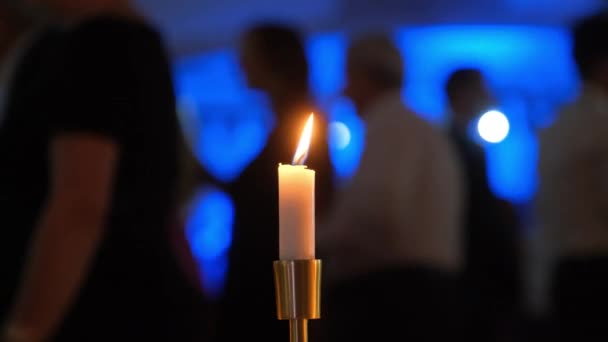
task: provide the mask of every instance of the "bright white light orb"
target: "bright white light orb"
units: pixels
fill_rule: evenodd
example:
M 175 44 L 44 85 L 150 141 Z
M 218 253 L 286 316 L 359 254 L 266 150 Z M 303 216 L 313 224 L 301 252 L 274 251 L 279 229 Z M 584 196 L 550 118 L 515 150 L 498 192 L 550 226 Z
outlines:
M 478 121 L 477 125 L 477 129 L 478 133 L 482 139 L 490 143 L 499 143 L 503 141 L 509 134 L 510 126 L 508 119 L 504 114 L 496 110 L 492 110 L 483 114 Z
M 350 144 L 351 140 L 351 134 L 350 130 L 344 122 L 335 121 L 329 124 L 329 131 L 331 142 L 338 150 L 342 150 L 346 148 Z

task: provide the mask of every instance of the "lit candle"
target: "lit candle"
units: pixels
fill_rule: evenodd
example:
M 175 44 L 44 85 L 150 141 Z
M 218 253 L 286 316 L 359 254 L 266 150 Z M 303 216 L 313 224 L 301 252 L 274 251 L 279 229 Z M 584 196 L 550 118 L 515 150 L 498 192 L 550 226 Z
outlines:
M 315 220 L 314 189 L 315 171 L 307 168 L 304 164 L 307 157 L 312 135 L 313 121 L 313 114 L 311 114 L 305 126 L 293 160 L 292 165 L 279 165 L 278 171 L 279 179 L 279 255 L 281 260 L 302 260 L 315 258 Z

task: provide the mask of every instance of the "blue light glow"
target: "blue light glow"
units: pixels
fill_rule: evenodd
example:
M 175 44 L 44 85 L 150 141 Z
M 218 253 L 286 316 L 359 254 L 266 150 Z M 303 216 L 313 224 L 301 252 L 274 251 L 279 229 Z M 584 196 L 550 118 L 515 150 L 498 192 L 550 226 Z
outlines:
M 443 25 L 397 30 L 395 38 L 404 55 L 406 66 L 406 86 L 403 93 L 405 101 L 422 116 L 439 125 L 447 125 L 444 83 L 450 73 L 459 67 L 474 67 L 482 70 L 496 94 L 502 111 L 506 114 L 510 125 L 509 135 L 499 144 L 486 145 L 490 186 L 499 196 L 514 201 L 525 202 L 531 200 L 536 188 L 535 168 L 538 151 L 535 130 L 551 124 L 555 116 L 556 108 L 574 97 L 578 88 L 577 76 L 570 54 L 570 36 L 566 30 L 551 27 L 499 26 L 467 26 Z M 179 60 L 175 70 L 175 81 L 179 99 L 183 106 L 182 121 L 201 162 L 218 180 L 225 182 L 233 181 L 261 150 L 272 127 L 272 116 L 265 101 L 245 88 L 234 51 L 223 50 Z M 344 83 L 344 61 L 347 41 L 341 33 L 314 35 L 307 44 L 311 68 L 311 82 L 315 94 L 328 116 L 328 122 L 342 122 L 341 131 L 350 133 L 350 139 L 330 139 L 330 153 L 338 176 L 348 178 L 356 171 L 364 145 L 365 127 L 350 103 L 339 96 Z M 210 192 L 198 198 L 188 224 L 188 239 L 203 271 L 206 283 L 220 286 L 227 268 L 226 253 L 230 243 L 234 212 L 229 198 L 219 192 Z
M 198 263 L 203 285 L 207 293 L 213 296 L 217 295 L 223 287 L 227 265 L 228 251 L 232 241 L 232 229 L 234 218 L 234 206 L 229 196 L 225 193 L 210 187 L 199 192 L 193 199 L 185 229 L 187 239 L 193 255 Z
M 352 176 L 357 169 L 362 151 L 364 147 L 364 138 L 365 128 L 364 124 L 357 115 L 355 110 L 350 102 L 344 99 L 340 99 L 333 102 L 330 108 L 330 117 L 332 121 L 343 123 L 348 129 L 350 137 L 348 145 L 342 146 L 337 139 L 330 139 L 330 155 L 337 175 L 341 178 L 348 178 Z
M 408 103 L 417 111 L 434 122 L 446 122 L 446 102 L 444 90 L 444 83 L 451 72 L 460 67 L 473 67 L 482 70 L 488 79 L 491 88 L 497 92 L 500 99 L 515 95 L 529 101 L 545 101 L 555 106 L 571 99 L 576 92 L 577 86 L 576 71 L 570 57 L 570 49 L 571 43 L 569 34 L 565 29 L 544 27 L 512 26 L 457 26 L 448 25 L 403 29 L 397 32 L 396 39 L 404 55 L 406 63 L 406 87 L 404 95 Z
M 322 101 L 326 101 L 335 97 L 340 94 L 344 85 L 344 76 L 346 45 L 346 39 L 343 34 L 337 33 L 316 35 L 310 38 L 307 43 L 307 55 L 310 67 L 310 79 L 314 93 Z
M 319 101 L 325 109 L 329 116 L 328 121 L 342 123 L 347 130 L 341 129 L 342 133 L 348 130 L 348 144 L 344 144 L 343 136 L 337 135 L 334 127 L 334 131 L 330 130 L 330 153 L 336 174 L 340 178 L 348 178 L 353 175 L 357 168 L 364 144 L 364 125 L 357 115 L 351 103 L 341 95 L 345 79 L 345 64 L 347 40 L 343 34 L 335 33 L 312 36 L 307 43 L 308 57 L 310 65 L 311 81 L 312 87 Z
M 481 138 L 490 143 L 499 143 L 503 141 L 507 136 L 511 127 L 507 118 L 504 114 L 500 112 L 495 110 L 491 110 L 481 115 L 477 123 L 477 131 Z
M 350 130 L 347 125 L 342 122 L 338 121 L 334 121 L 329 124 L 329 128 L 330 144 L 338 150 L 343 150 L 348 147 L 351 141 L 351 134 Z
M 495 92 L 510 124 L 510 135 L 499 145 L 487 147 L 489 180 L 493 190 L 497 195 L 513 201 L 524 202 L 531 199 L 536 189 L 535 167 L 536 155 L 536 130 L 551 123 L 554 119 L 557 107 L 570 100 L 576 95 L 578 84 L 576 71 L 570 56 L 571 38 L 565 29 L 549 27 L 507 26 L 461 26 L 448 25 L 403 29 L 397 32 L 396 39 L 404 55 L 406 63 L 406 86 L 403 96 L 409 105 L 424 117 L 439 124 L 448 124 L 444 84 L 449 74 L 457 68 L 472 67 L 480 69 L 486 76 L 490 86 Z
M 199 55 L 179 61 L 175 68 L 175 83 L 179 101 L 185 109 L 180 113 L 183 129 L 189 134 L 189 138 L 198 159 L 207 170 L 220 181 L 227 182 L 234 180 L 261 151 L 272 126 L 272 115 L 265 99 L 262 95 L 249 90 L 245 87 L 237 61 L 236 55 L 233 51 L 223 50 L 207 54 Z

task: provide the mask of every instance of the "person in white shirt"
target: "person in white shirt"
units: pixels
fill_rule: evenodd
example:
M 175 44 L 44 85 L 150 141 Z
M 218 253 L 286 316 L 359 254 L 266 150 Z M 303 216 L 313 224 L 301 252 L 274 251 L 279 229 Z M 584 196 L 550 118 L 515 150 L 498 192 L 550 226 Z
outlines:
M 539 167 L 540 185 L 537 201 L 538 214 L 542 227 L 543 244 L 551 256 L 551 308 L 557 323 L 558 335 L 565 341 L 608 341 L 608 332 L 605 328 L 608 304 L 608 166 L 608 71 L 608 46 L 605 42 L 608 37 L 608 13 L 603 13 L 582 21 L 574 28 L 574 57 L 583 80 L 582 92 L 577 100 L 564 108 L 555 124 L 541 134 Z
M 463 190 L 461 171 L 452 147 L 446 137 L 403 104 L 400 93 L 404 71 L 401 54 L 390 39 L 384 36 L 369 36 L 353 42 L 347 53 L 347 85 L 344 93 L 351 99 L 367 126 L 365 147 L 358 170 L 335 204 L 327 222 L 319 228 L 318 241 L 326 262 L 328 279 L 326 329 L 331 341 L 380 341 L 398 336 L 403 340 L 433 341 L 456 337 L 458 277 L 462 262 L 461 229 Z

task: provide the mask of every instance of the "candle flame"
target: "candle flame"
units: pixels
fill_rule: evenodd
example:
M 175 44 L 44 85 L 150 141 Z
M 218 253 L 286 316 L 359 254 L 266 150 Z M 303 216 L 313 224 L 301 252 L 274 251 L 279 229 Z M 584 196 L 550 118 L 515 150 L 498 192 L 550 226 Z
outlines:
M 312 136 L 313 122 L 315 114 L 311 113 L 302 132 L 302 134 L 296 151 L 293 158 L 292 165 L 303 165 L 306 160 L 308 156 L 309 149 Z

